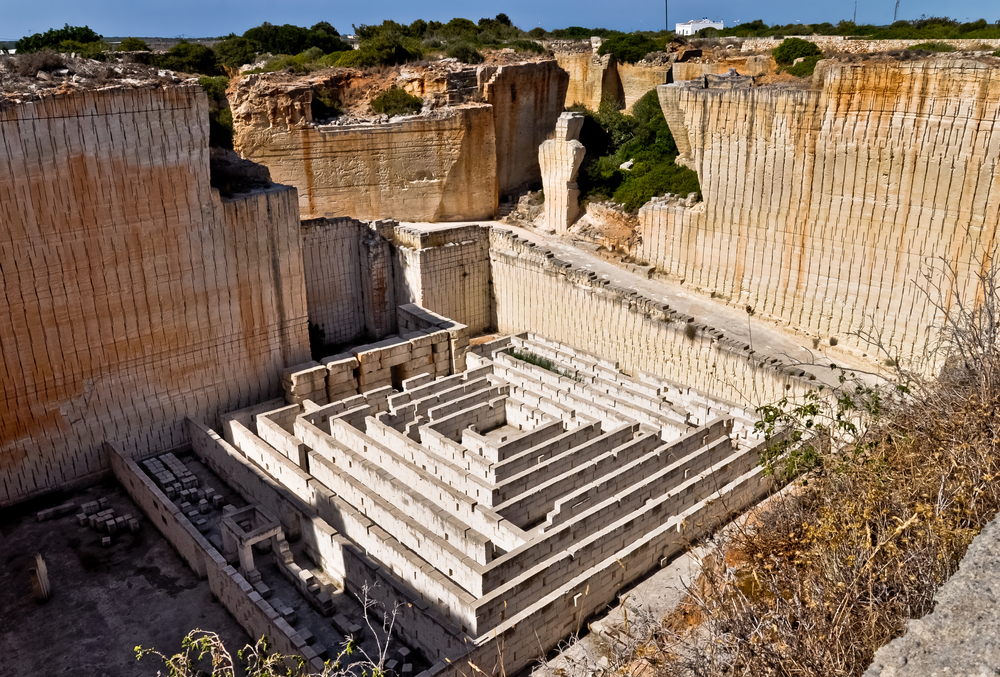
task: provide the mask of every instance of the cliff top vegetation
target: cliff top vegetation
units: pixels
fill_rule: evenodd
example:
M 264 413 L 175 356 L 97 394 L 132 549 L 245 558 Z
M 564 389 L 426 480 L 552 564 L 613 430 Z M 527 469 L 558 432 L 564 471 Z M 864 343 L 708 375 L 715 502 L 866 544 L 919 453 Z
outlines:
M 924 15 L 918 19 L 897 21 L 889 26 L 858 25 L 851 21 L 840 21 L 835 25 L 831 23 L 768 25 L 760 19 L 720 30 L 711 28 L 702 29 L 696 36 L 700 37 L 772 37 L 818 35 L 861 37 L 872 39 L 913 39 L 930 40 L 953 39 L 987 39 L 1000 38 L 1000 22 L 990 23 L 983 19 L 965 23 L 946 17 L 928 17 Z

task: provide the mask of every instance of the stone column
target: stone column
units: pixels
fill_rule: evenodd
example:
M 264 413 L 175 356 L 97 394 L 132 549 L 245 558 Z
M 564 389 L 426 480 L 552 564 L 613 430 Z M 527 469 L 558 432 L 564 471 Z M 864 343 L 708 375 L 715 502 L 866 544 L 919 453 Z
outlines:
M 539 156 L 545 200 L 544 225 L 545 229 L 561 235 L 568 233 L 569 227 L 579 217 L 579 191 L 576 181 L 577 174 L 585 155 L 585 147 L 577 140 L 584 121 L 583 114 L 566 112 L 559 116 L 553 138 L 542 143 L 539 149 Z

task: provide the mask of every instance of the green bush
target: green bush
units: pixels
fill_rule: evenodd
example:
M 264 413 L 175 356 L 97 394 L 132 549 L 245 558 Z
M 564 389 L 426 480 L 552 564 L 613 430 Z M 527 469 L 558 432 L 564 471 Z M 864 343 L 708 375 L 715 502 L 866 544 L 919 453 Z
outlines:
M 663 45 L 656 42 L 647 36 L 637 33 L 617 35 L 605 39 L 599 49 L 599 55 L 612 54 L 617 61 L 624 63 L 635 63 L 642 60 L 648 53 L 663 48 Z
M 273 54 L 297 54 L 316 46 L 323 54 L 351 50 L 351 46 L 341 40 L 339 34 L 334 27 L 327 22 L 320 22 L 308 29 L 288 24 L 277 26 L 266 22 L 248 30 L 242 36 L 251 42 L 257 52 L 269 52 Z
M 1000 50 L 995 50 L 997 51 L 992 52 L 992 56 L 996 57 L 1000 57 Z
M 232 149 L 234 132 L 232 114 L 226 95 L 226 90 L 229 81 L 226 76 L 210 77 L 203 76 L 199 78 L 199 84 L 208 96 L 209 102 L 209 140 L 210 146 Z
M 797 38 L 792 37 L 786 39 L 777 47 L 773 50 L 772 55 L 777 63 L 781 65 L 789 65 L 793 63 L 795 59 L 803 57 L 822 56 L 821 52 L 815 43 Z
M 216 75 L 219 71 L 215 54 L 212 49 L 204 45 L 192 43 L 182 40 L 165 54 L 153 57 L 153 65 L 160 68 L 182 72 L 209 75 Z
M 485 61 L 484 56 L 471 45 L 463 42 L 448 47 L 446 52 L 448 57 L 457 59 L 463 63 L 472 64 L 479 64 Z
M 199 78 L 199 83 L 208 96 L 216 100 L 224 99 L 226 96 L 226 92 L 229 82 L 228 76 L 217 76 L 213 77 L 207 76 L 203 76 Z
M 696 173 L 674 163 L 678 150 L 663 115 L 656 91 L 651 90 L 633 105 L 632 115 L 624 115 L 611 100 L 604 101 L 596 113 L 579 106 L 572 108 L 586 115 L 580 138 L 587 150 L 578 181 L 582 197 L 586 199 L 612 198 L 632 212 L 653 197 L 667 192 L 682 195 L 701 192 Z M 630 170 L 621 170 L 620 166 L 630 160 L 635 162 Z
M 922 50 L 936 52 L 951 52 L 956 51 L 956 48 L 947 43 L 938 41 L 927 42 L 918 44 L 905 48 L 909 51 Z
M 372 99 L 371 108 L 374 113 L 387 115 L 390 117 L 402 115 L 409 115 L 419 113 L 422 108 L 423 102 L 421 98 L 411 95 L 401 88 L 393 87 Z
M 36 52 L 46 49 L 58 50 L 61 44 L 66 41 L 84 44 L 103 42 L 103 36 L 98 34 L 87 26 L 82 27 L 66 25 L 61 29 L 50 29 L 44 33 L 38 33 L 24 37 L 14 43 L 14 47 L 18 53 Z
M 232 113 L 231 108 L 223 108 L 214 113 L 210 113 L 209 120 L 209 138 L 210 146 L 225 148 L 231 150 L 233 149 L 233 143 L 234 131 Z
M 214 46 L 217 60 L 220 66 L 231 68 L 238 68 L 255 60 L 257 53 L 254 43 L 247 37 L 231 35 Z
M 133 37 L 127 37 L 122 40 L 117 48 L 117 51 L 150 51 L 150 49 L 145 41 L 141 39 Z
M 786 68 L 786 72 L 796 77 L 808 77 L 812 76 L 818 61 L 822 59 L 822 56 L 813 56 L 811 57 L 806 57 L 800 62 Z
M 338 117 L 342 114 L 342 103 L 329 91 L 324 89 L 319 91 L 314 91 L 311 105 L 312 117 L 314 121 L 321 120 L 326 120 Z
M 106 61 L 107 53 L 112 49 L 108 43 L 101 41 L 97 41 L 86 43 L 70 40 L 65 40 L 59 44 L 58 49 L 64 53 L 75 53 L 82 58 L 100 61 Z
M 534 40 L 518 39 L 506 42 L 502 46 L 506 48 L 511 48 L 518 52 L 530 52 L 540 54 L 544 54 L 548 51 L 540 44 Z

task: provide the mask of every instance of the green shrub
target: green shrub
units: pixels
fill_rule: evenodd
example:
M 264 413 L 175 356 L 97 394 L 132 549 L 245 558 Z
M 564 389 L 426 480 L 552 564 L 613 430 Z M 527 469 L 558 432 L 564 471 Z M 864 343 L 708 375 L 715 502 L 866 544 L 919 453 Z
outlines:
M 781 65 L 789 65 L 793 63 L 795 59 L 802 57 L 823 56 L 818 47 L 812 42 L 793 37 L 787 38 L 777 47 L 773 50 L 772 55 L 777 63 Z
M 210 113 L 209 120 L 209 138 L 210 146 L 225 148 L 231 150 L 233 149 L 233 143 L 234 131 L 232 113 L 231 108 L 223 108 L 214 113 Z
M 257 53 L 254 43 L 246 37 L 233 35 L 216 44 L 214 48 L 219 65 L 230 68 L 238 68 L 255 60 Z
M 482 54 L 469 44 L 462 42 L 448 47 L 446 52 L 448 57 L 457 59 L 463 63 L 472 64 L 478 64 L 483 63 L 485 59 Z
M 663 45 L 657 43 L 647 36 L 637 33 L 612 36 L 605 39 L 599 49 L 599 55 L 612 54 L 617 61 L 624 63 L 635 63 L 641 60 L 650 52 L 662 49 Z
M 216 100 L 225 99 L 229 80 L 227 76 L 217 76 L 213 77 L 207 76 L 203 76 L 199 78 L 199 83 L 208 96 Z
M 527 33 L 529 37 L 536 39 L 540 39 L 544 37 L 546 33 L 545 28 L 537 27 L 532 29 Z
M 86 43 L 70 40 L 65 40 L 59 44 L 58 49 L 64 53 L 74 53 L 82 58 L 100 61 L 106 61 L 107 53 L 112 49 L 108 43 L 101 41 L 97 41 Z
M 578 180 L 582 198 L 590 200 L 611 198 L 633 211 L 653 197 L 667 192 L 682 195 L 700 192 L 697 174 L 688 168 L 676 165 L 678 150 L 663 115 L 656 91 L 651 90 L 633 105 L 632 115 L 623 114 L 612 100 L 604 101 L 596 113 L 579 106 L 573 108 L 586 115 L 580 137 L 587 150 Z M 622 170 L 620 166 L 630 160 L 635 162 L 630 170 Z
M 992 56 L 996 57 L 1000 57 L 1000 50 L 995 50 L 997 51 L 992 52 Z
M 251 42 L 257 52 L 269 52 L 273 54 L 297 54 L 316 46 L 324 54 L 352 49 L 351 46 L 341 40 L 339 34 L 334 27 L 327 22 L 320 22 L 308 29 L 288 24 L 277 26 L 266 22 L 248 30 L 242 36 Z
M 215 54 L 212 49 L 204 45 L 192 43 L 182 40 L 165 54 L 153 57 L 153 65 L 160 68 L 189 73 L 195 73 L 207 75 L 215 75 L 219 71 Z
M 922 50 L 936 52 L 951 52 L 956 51 L 956 48 L 947 43 L 939 41 L 932 41 L 910 46 L 906 48 L 909 51 Z
M 122 40 L 117 48 L 117 51 L 150 51 L 150 49 L 145 41 L 141 39 L 133 37 L 127 37 Z
M 323 89 L 324 90 L 314 91 L 311 105 L 312 117 L 314 121 L 321 120 L 326 120 L 340 116 L 342 113 L 342 103 L 330 91 Z
M 390 117 L 420 113 L 423 103 L 422 98 L 411 95 L 401 88 L 393 87 L 372 99 L 371 108 L 374 113 L 387 115 Z
M 822 56 L 813 56 L 811 57 L 806 57 L 800 62 L 786 68 L 786 72 L 796 77 L 808 77 L 812 76 L 818 61 L 822 59 Z
M 14 47 L 18 53 L 36 52 L 46 49 L 57 50 L 64 41 L 72 41 L 76 43 L 85 44 L 104 41 L 102 36 L 86 26 L 82 27 L 66 25 L 61 29 L 50 29 L 44 33 L 38 33 L 24 37 L 14 43 Z
M 511 48 L 518 52 L 530 52 L 540 54 L 544 54 L 548 51 L 543 46 L 534 40 L 517 39 L 508 41 L 501 46 L 507 48 Z

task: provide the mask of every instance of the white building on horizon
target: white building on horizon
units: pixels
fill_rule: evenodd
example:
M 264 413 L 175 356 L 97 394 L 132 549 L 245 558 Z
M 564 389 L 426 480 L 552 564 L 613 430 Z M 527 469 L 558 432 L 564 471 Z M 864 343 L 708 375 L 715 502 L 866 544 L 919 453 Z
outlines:
M 694 35 L 699 31 L 705 28 L 714 28 L 720 30 L 724 28 L 724 22 L 721 20 L 716 22 L 705 18 L 699 20 L 693 20 L 683 23 L 679 23 L 675 24 L 675 34 L 681 36 L 690 36 Z

